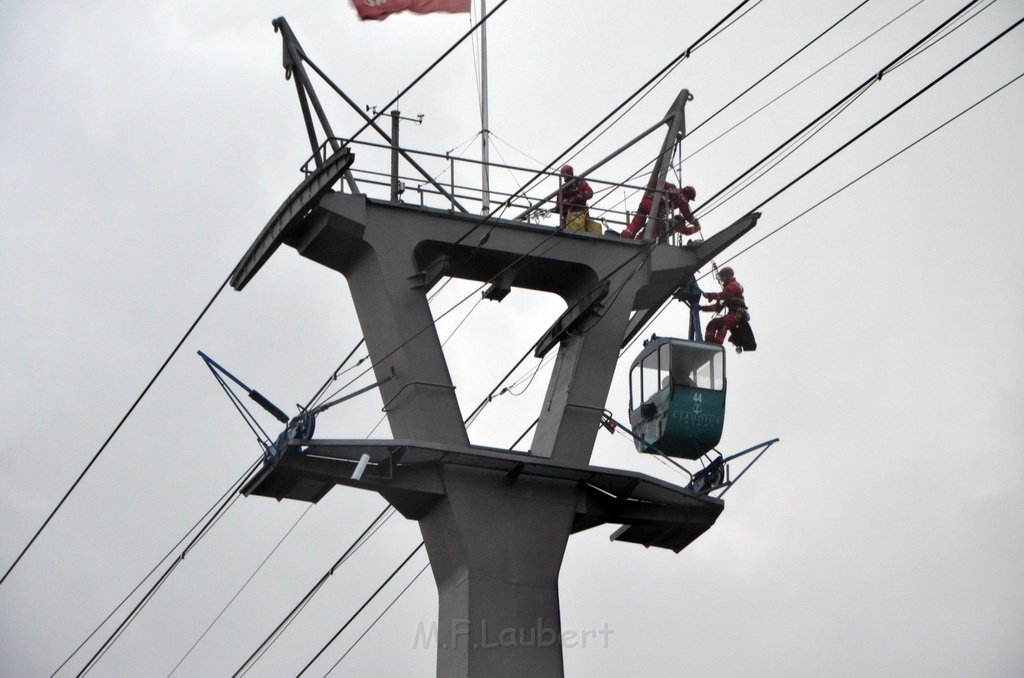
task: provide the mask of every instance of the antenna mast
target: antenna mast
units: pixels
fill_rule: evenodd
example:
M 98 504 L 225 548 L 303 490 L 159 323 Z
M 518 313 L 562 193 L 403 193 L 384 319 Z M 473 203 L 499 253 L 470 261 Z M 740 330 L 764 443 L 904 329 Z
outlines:
M 489 138 L 487 66 L 487 59 L 486 20 L 480 24 L 481 38 L 481 115 L 482 187 L 481 208 L 482 214 L 489 214 Z M 481 0 L 481 17 L 487 17 L 486 0 Z

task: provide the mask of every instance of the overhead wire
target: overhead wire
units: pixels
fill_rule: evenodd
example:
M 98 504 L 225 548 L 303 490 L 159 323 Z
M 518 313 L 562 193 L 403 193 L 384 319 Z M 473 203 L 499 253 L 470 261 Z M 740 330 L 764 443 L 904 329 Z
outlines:
M 662 82 L 685 60 L 690 58 L 693 53 L 710 42 L 721 33 L 760 4 L 763 0 L 756 0 L 755 4 L 744 11 L 737 17 L 733 18 L 734 14 L 744 7 L 751 0 L 744 0 L 684 50 L 675 56 L 653 76 L 646 81 L 632 94 L 610 113 L 593 126 L 571 146 L 560 154 L 558 158 L 567 157 L 572 160 L 606 133 Z M 616 115 L 619 116 L 571 156 L 572 150 Z M 552 167 L 554 162 L 545 169 Z
M 283 619 L 257 647 L 233 674 L 233 678 L 237 678 L 247 673 L 288 627 L 295 618 L 340 566 L 348 560 L 395 512 L 394 507 L 389 503 L 371 522 L 353 543 L 346 548 L 344 552 Z
M 749 174 L 727 191 L 718 195 L 718 199 L 713 198 L 703 203 L 702 208 L 703 212 L 702 216 L 706 216 L 723 206 L 746 190 L 777 167 L 831 124 L 869 90 L 860 91 L 853 97 L 844 102 L 841 106 L 830 112 L 828 116 L 817 121 L 813 127 L 807 129 L 798 137 L 791 139 L 787 147 L 778 149 L 774 157 L 756 170 Z
M 299 524 L 313 508 L 314 504 L 309 504 L 269 552 L 238 589 L 235 593 L 177 662 L 168 674 L 168 678 L 174 674 L 188 658 L 243 592 L 292 533 Z
M 252 466 L 229 486 L 229 487 L 162 557 L 157 562 L 104 618 L 93 630 L 64 660 L 51 674 L 51 678 L 60 672 L 103 627 L 132 597 L 173 554 L 177 549 L 216 509 L 224 499 L 235 492 L 235 488 L 243 485 L 251 470 Z
M 195 319 L 145 386 L 84 468 L 22 550 L 0 578 L 0 586 L 4 582 L 45 529 L 101 455 L 142 400 L 212 305 L 228 283 L 230 276 L 220 284 L 216 291 Z
M 811 135 L 806 137 L 787 151 L 776 149 L 777 157 L 761 168 L 751 177 L 745 179 L 726 194 L 721 195 L 721 199 L 716 205 L 713 198 L 705 202 L 700 209 L 704 215 L 709 214 L 746 189 L 788 157 L 807 141 L 858 99 L 866 93 L 867 88 L 859 91 L 824 119 L 818 122 L 816 128 Z M 921 44 L 911 53 L 894 65 L 889 71 L 894 71 L 951 35 L 990 7 L 995 0 L 990 0 L 989 3 L 976 9 L 973 14 L 959 16 L 956 21 L 946 26 L 927 41 Z
M 218 507 L 188 544 L 155 582 L 80 670 L 77 676 L 81 677 L 90 671 L 99 661 L 127 628 L 132 623 L 187 555 L 219 521 L 238 498 L 237 489 L 243 486 L 257 471 L 262 462 L 262 454 L 250 467 L 229 493 L 231 497 L 223 498 Z
M 816 169 L 827 162 L 861 138 L 921 96 L 943 80 L 976 57 L 1024 22 L 1024 18 L 1021 18 L 965 57 L 917 92 L 833 151 L 824 158 L 759 203 L 751 212 L 755 212 L 800 181 Z
M 738 251 L 722 263 L 727 263 L 735 259 L 774 235 L 854 185 L 955 121 L 964 115 L 1024 77 L 1024 71 L 1010 80 L 924 134 L 834 191 L 746 247 Z
M 775 155 L 780 149 L 785 147 L 793 140 L 855 96 L 862 90 L 870 87 L 898 64 L 909 54 L 963 14 L 980 0 L 969 0 L 969 2 L 944 21 L 940 25 L 933 29 L 866 80 L 836 102 L 817 117 L 768 154 L 756 162 L 750 167 L 708 199 L 705 204 L 709 203 L 726 191 Z M 702 207 L 698 207 L 693 213 L 701 212 Z
M 0 579 L 1 586 L 23 557 L 94 464 L 149 390 L 184 343 L 226 286 L 230 279 L 229 275 L 221 284 L 213 296 L 150 380 L 122 418 L 48 516 L 8 568 Z M 375 117 L 380 117 L 384 111 L 414 86 L 445 58 L 475 30 L 476 25 L 401 91 L 392 101 L 385 105 Z M 481 22 L 485 21 L 503 6 L 508 0 L 500 0 L 500 2 L 482 18 Z M 352 136 L 353 140 L 371 124 L 367 123 Z M 324 77 L 322 73 L 312 63 L 310 65 Z
M 871 0 L 863 0 L 858 5 L 830 25 L 742 91 L 687 133 L 690 136 L 723 112 L 798 56 L 841 24 Z M 626 180 L 626 184 L 641 174 L 657 161 L 659 154 L 646 163 Z M 627 194 L 617 205 L 624 204 L 630 197 L 643 189 L 634 189 L 632 193 Z M 599 204 L 603 198 L 599 198 L 594 204 Z M 684 159 L 680 158 L 679 164 L 680 168 Z M 677 146 L 681 156 L 681 144 Z M 750 7 L 744 15 L 754 8 Z M 919 4 L 925 0 L 919 0 Z M 719 139 L 721 135 L 712 141 Z
M 357 617 L 390 582 L 425 544 L 421 541 L 370 596 L 348 619 L 339 629 L 324 645 L 321 649 L 298 673 L 297 677 L 306 672 L 310 667 Z
M 552 167 L 556 165 L 560 159 L 569 155 L 575 147 L 581 143 L 627 105 L 666 70 L 672 67 L 675 61 L 679 60 L 691 52 L 699 45 L 716 29 L 723 24 L 751 0 L 742 0 L 740 3 L 703 35 L 676 59 L 654 76 L 608 114 L 594 125 L 578 139 L 558 155 L 532 178 L 525 183 L 526 188 L 530 186 L 538 179 L 548 174 Z M 457 245 L 470 236 L 478 228 L 491 222 L 492 215 L 503 213 L 511 204 L 512 197 L 510 196 L 485 218 L 477 222 L 461 237 L 453 245 Z
M 924 2 L 926 0 L 920 0 L 869 34 L 781 93 L 688 155 L 679 161 L 684 162 L 692 158 L 709 146 L 713 144 L 800 86 L 887 27 Z M 699 124 L 692 130 L 691 134 L 698 130 L 731 105 L 739 98 L 746 94 L 772 74 L 838 25 L 865 3 L 861 3 L 848 14 L 827 29 L 757 81 L 750 87 Z
M 806 215 L 845 191 L 868 176 L 950 124 L 1020 79 L 1024 76 L 1024 72 L 1012 79 L 991 92 L 904 147 L 823 198 L 763 236 L 724 260 L 723 264 L 731 262 Z M 620 353 L 621 358 L 643 333 L 641 330 L 623 349 Z M 980 49 L 984 49 L 1018 25 L 1019 21 Z M 663 307 L 645 324 L 645 328 L 650 326 L 668 306 Z M 755 211 L 780 194 L 781 190 L 762 202 L 760 206 L 750 211 Z M 704 278 L 710 273 L 705 273 L 696 279 L 700 280 Z M 885 117 L 890 117 L 898 108 L 889 112 Z M 821 165 L 825 160 L 816 163 L 815 168 Z M 865 130 L 857 136 L 862 136 L 869 130 Z M 966 60 L 953 68 L 959 68 Z M 900 107 L 910 102 L 909 98 Z M 948 72 L 939 78 L 947 77 Z M 810 170 L 799 177 L 806 176 Z M 933 82 L 926 89 L 937 83 Z M 880 119 L 873 126 L 881 123 Z M 911 98 L 916 98 L 921 92 Z M 843 146 L 851 144 L 852 140 Z
M 424 573 L 430 566 L 429 560 L 419 571 L 379 614 L 371 623 L 355 640 L 334 664 L 330 668 L 324 675 L 326 676 L 330 674 L 374 627 L 381 619 L 398 601 Z

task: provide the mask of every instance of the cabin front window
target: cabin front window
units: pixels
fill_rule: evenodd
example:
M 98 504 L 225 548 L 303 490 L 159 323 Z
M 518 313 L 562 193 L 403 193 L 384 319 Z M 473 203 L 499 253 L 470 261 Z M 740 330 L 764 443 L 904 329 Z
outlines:
M 724 390 L 725 384 L 724 350 L 716 346 L 692 344 L 673 346 L 672 363 L 672 372 L 673 380 L 678 384 L 699 388 L 719 391 Z

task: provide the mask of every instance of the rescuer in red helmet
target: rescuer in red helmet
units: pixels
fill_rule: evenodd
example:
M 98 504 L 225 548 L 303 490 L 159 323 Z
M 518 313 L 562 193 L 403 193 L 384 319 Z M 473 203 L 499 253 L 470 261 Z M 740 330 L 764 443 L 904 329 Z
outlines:
M 659 211 L 661 213 L 655 221 L 653 229 L 653 238 L 657 240 L 661 239 L 664 223 L 673 209 L 678 209 L 679 213 L 669 223 L 669 233 L 674 231 L 686 235 L 691 235 L 700 231 L 701 227 L 699 221 L 693 215 L 690 209 L 689 202 L 696 199 L 696 190 L 691 186 L 686 186 L 680 189 L 671 183 L 665 182 L 663 187 L 662 198 Z M 653 205 L 654 191 L 650 187 L 645 194 L 635 214 L 628 227 L 621 233 L 621 237 L 633 239 L 641 237 L 644 225 Z
M 574 232 L 581 231 L 599 236 L 602 231 L 601 225 L 597 221 L 590 219 L 586 203 L 593 195 L 593 191 L 589 184 L 582 178 L 574 178 L 574 172 L 571 165 L 565 164 L 560 169 L 561 185 L 556 197 L 556 204 L 560 217 L 560 223 L 567 231 Z
M 705 341 L 709 343 L 723 344 L 727 333 L 736 329 L 740 324 L 748 321 L 749 317 L 744 297 L 744 291 L 742 286 L 736 279 L 732 268 L 727 266 L 718 270 L 718 276 L 723 288 L 721 292 L 703 293 L 706 298 L 717 303 L 699 307 L 703 311 L 718 312 L 725 308 L 728 312 L 725 316 L 713 318 L 708 324 L 705 333 Z

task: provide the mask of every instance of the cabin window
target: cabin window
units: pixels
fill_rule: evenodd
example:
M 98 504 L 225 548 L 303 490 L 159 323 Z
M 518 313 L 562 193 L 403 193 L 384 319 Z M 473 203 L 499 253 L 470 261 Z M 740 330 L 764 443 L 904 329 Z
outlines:
M 645 402 L 649 400 L 657 393 L 660 388 L 662 373 L 660 365 L 661 350 L 651 353 L 644 358 L 641 364 L 642 375 L 641 392 L 642 394 L 641 401 Z
M 630 386 L 630 409 L 634 409 L 640 405 L 643 400 L 638 400 L 641 393 L 641 389 L 642 369 L 640 365 L 635 365 L 631 371 Z
M 689 343 L 689 344 L 673 346 L 672 361 L 672 378 L 678 384 L 692 387 L 721 391 L 725 388 L 724 350 L 719 347 Z

